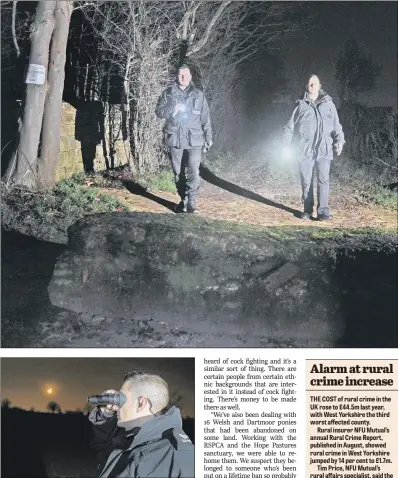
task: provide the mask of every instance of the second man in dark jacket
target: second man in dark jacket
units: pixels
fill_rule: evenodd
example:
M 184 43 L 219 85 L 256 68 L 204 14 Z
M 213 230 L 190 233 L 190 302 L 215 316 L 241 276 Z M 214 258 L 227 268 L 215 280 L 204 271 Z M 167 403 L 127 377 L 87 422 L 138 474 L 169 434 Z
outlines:
M 177 79 L 175 83 L 164 91 L 158 101 L 156 113 L 159 118 L 166 120 L 164 128 L 164 144 L 170 149 L 172 166 L 175 178 L 177 190 L 182 199 L 176 212 L 198 213 L 197 200 L 200 183 L 199 167 L 201 162 L 202 148 L 204 147 L 208 150 L 212 145 L 212 131 L 208 104 L 203 93 L 194 86 L 189 66 L 183 65 L 178 70 Z M 183 154 L 187 150 L 187 165 L 183 164 Z

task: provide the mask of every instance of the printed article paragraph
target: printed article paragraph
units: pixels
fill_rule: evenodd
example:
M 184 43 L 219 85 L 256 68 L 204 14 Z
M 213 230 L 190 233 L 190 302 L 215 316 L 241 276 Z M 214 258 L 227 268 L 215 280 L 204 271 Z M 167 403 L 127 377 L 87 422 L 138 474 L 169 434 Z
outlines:
M 247 357 L 232 359 L 228 358 L 204 359 L 204 478 L 295 478 L 297 470 L 297 423 L 296 419 L 297 369 L 296 361 L 289 358 L 280 358 L 271 360 Z
M 308 478 L 396 478 L 398 474 L 398 360 L 306 360 L 307 392 L 307 474 Z

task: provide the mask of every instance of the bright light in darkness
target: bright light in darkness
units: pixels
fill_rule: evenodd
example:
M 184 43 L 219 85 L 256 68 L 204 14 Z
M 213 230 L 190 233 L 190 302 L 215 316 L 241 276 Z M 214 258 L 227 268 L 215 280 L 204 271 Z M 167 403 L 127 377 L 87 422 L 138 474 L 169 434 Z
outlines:
M 54 397 L 59 395 L 59 391 L 57 385 L 54 383 L 48 382 L 44 384 L 43 385 L 41 388 L 42 395 L 45 397 Z
M 287 146 L 282 148 L 282 155 L 283 159 L 288 160 L 292 158 L 293 154 L 291 147 Z

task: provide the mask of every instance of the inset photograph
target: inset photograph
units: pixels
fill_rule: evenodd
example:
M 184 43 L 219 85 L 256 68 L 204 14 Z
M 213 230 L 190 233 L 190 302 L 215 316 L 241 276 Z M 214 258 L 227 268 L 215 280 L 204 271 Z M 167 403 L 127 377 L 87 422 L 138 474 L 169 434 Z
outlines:
M 194 477 L 195 385 L 195 358 L 2 358 L 1 403 L 1 476 L 5 478 L 49 478 L 72 477 L 87 478 L 102 477 L 144 477 L 170 478 L 180 476 L 186 478 Z M 24 451 L 21 455 L 21 445 Z

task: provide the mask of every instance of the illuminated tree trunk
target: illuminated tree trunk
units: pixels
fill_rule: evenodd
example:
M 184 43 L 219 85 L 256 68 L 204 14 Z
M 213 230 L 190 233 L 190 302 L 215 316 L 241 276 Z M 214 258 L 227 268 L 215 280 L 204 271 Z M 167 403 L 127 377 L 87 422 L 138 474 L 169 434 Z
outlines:
M 55 10 L 55 27 L 51 44 L 50 59 L 48 73 L 48 87 L 44 109 L 42 133 L 42 144 L 39 162 L 39 173 L 40 185 L 44 187 L 49 187 L 54 185 L 55 181 L 55 172 L 58 161 L 60 146 L 61 114 L 62 112 L 62 99 L 64 87 L 66 52 L 70 21 L 73 9 L 73 1 L 58 1 Z
M 43 85 L 31 84 L 27 84 L 24 109 L 18 144 L 5 176 L 7 182 L 11 180 L 13 183 L 33 189 L 39 187 L 38 178 L 38 150 L 42 125 L 43 114 L 47 88 L 46 81 Z M 47 73 L 48 70 L 49 52 L 50 42 L 55 24 L 54 12 L 57 1 L 40 1 L 38 5 L 35 17 L 32 34 L 31 49 L 29 60 L 29 64 L 42 65 Z

